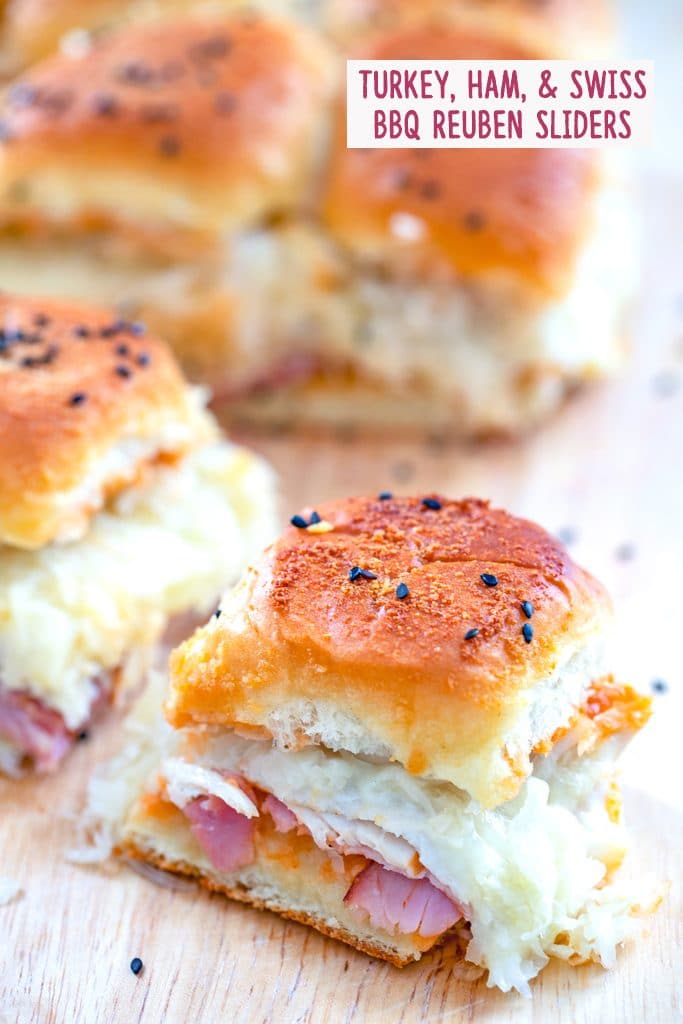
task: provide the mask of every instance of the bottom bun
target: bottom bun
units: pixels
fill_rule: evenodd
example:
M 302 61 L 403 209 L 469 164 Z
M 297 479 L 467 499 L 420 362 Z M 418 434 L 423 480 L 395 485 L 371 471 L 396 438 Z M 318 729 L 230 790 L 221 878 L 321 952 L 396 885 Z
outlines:
M 259 819 L 256 831 L 255 858 L 249 865 L 226 874 L 212 867 L 192 835 L 182 812 L 158 795 L 144 796 L 133 811 L 116 851 L 121 856 L 146 863 L 161 869 L 196 879 L 203 887 L 259 909 L 273 911 L 286 918 L 311 927 L 364 953 L 402 967 L 420 959 L 424 952 L 448 939 L 456 943 L 457 959 L 463 958 L 470 938 L 469 930 L 462 921 L 448 932 L 432 939 L 417 936 L 393 935 L 359 920 L 344 902 L 344 896 L 353 880 L 367 863 L 364 857 L 354 855 L 346 856 L 320 850 L 307 835 L 279 834 L 265 818 Z

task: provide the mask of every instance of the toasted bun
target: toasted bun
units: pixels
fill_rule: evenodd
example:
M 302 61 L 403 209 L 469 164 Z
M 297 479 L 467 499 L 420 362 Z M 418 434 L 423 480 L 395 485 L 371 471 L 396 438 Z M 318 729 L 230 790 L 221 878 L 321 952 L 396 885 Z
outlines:
M 317 511 L 327 525 L 312 530 L 290 527 L 223 602 L 221 614 L 174 652 L 168 716 L 174 726 L 198 723 L 265 729 L 282 745 L 313 743 L 401 762 L 413 774 L 450 781 L 491 807 L 512 796 L 530 772 L 532 750 L 568 722 L 600 668 L 595 640 L 610 609 L 603 587 L 573 563 L 559 543 L 539 527 L 475 499 L 452 501 L 439 498 L 440 509 L 428 508 L 420 497 L 383 500 L 356 498 L 320 506 Z M 377 579 L 348 578 L 353 566 L 373 572 Z M 533 624 L 533 640 L 525 643 L 522 627 Z M 480 574 L 494 574 L 498 585 L 487 587 Z M 520 606 L 524 600 L 534 604 L 530 621 Z M 402 600 L 395 589 L 403 582 L 410 590 Z
M 245 0 L 9 0 L 5 17 L 5 45 L 11 59 L 12 66 L 19 67 L 36 61 L 54 52 L 70 31 L 80 34 L 69 42 L 77 48 L 83 41 L 81 35 L 84 31 L 101 33 L 128 21 L 138 21 L 201 9 L 210 12 L 229 12 L 254 6 Z
M 446 22 L 456 25 L 481 28 L 489 34 L 537 46 L 544 56 L 575 56 L 585 59 L 605 53 L 613 36 L 612 10 L 604 0 L 490 0 L 482 4 L 481 0 L 422 0 L 418 5 L 412 0 L 328 0 L 326 7 L 326 21 L 333 34 L 343 39 L 360 38 L 372 31 L 385 31 L 404 24 Z
M 3 118 L 5 139 L 0 166 L 0 193 L 6 219 L 22 220 L 22 206 L 39 222 L 160 224 L 215 233 L 300 203 L 308 193 L 331 66 L 323 43 L 300 27 L 248 17 L 187 17 L 130 26 L 104 39 L 79 56 L 58 55 L 42 63 L 9 89 Z
M 414 271 L 478 278 L 502 272 L 528 286 L 530 292 L 559 295 L 568 290 L 573 282 L 577 257 L 592 225 L 592 199 L 601 186 L 599 157 L 592 151 L 541 149 L 348 149 L 346 145 L 346 110 L 342 103 L 337 115 L 333 147 L 323 203 L 323 215 L 332 233 L 362 259 Z M 524 45 L 498 40 L 493 35 L 443 27 L 419 26 L 382 36 L 357 54 L 376 60 L 443 59 L 521 60 L 539 56 Z
M 145 862 L 159 868 L 195 878 L 206 888 L 257 908 L 272 910 L 289 919 L 311 926 L 326 936 L 342 941 L 362 952 L 402 967 L 417 959 L 436 942 L 406 935 L 392 935 L 359 920 L 344 904 L 344 896 L 355 876 L 368 861 L 358 856 L 333 856 L 319 849 L 309 837 L 275 832 L 266 815 L 259 818 L 255 837 L 256 855 L 254 863 L 227 875 L 213 868 L 192 835 L 182 811 L 155 794 L 146 794 L 136 805 L 127 821 L 118 852 L 127 857 Z
M 214 429 L 163 342 L 142 332 L 142 326 L 116 319 L 110 312 L 52 300 L 0 298 L 0 490 L 0 542 L 32 549 L 56 540 L 70 540 L 82 535 L 90 520 L 106 499 L 131 484 L 150 464 L 175 458 L 212 434 Z

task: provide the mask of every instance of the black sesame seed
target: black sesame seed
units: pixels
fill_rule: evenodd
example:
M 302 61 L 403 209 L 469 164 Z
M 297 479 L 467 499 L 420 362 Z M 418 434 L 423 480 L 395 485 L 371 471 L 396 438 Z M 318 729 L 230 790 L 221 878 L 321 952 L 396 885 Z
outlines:
M 141 367 L 147 367 L 150 363 L 150 357 L 148 353 L 143 352 L 138 355 L 136 362 Z
M 159 142 L 159 150 L 162 155 L 166 157 L 176 157 L 180 151 L 181 147 L 180 141 L 175 136 L 163 136 Z
M 440 510 L 442 507 L 441 502 L 436 499 L 432 498 L 422 498 L 422 505 L 427 508 L 433 510 Z
M 530 644 L 533 637 L 533 628 L 529 623 L 525 623 L 522 628 L 522 634 L 526 643 Z
M 531 619 L 534 610 L 533 605 L 530 601 L 521 601 L 521 608 L 523 612 L 528 619 Z
M 150 83 L 154 76 L 153 71 L 141 61 L 131 61 L 123 66 L 119 72 L 119 77 L 129 84 L 141 85 Z
M 83 325 L 77 325 L 72 329 L 72 333 L 76 336 L 80 338 L 89 338 L 91 333 L 89 328 Z
M 305 529 L 308 525 L 304 517 L 299 515 L 295 515 L 290 518 L 290 524 L 299 529 Z
M 470 640 L 476 637 L 479 633 L 479 628 L 471 628 L 465 633 L 464 638 L 466 640 Z
M 115 367 L 115 371 L 118 376 L 124 379 L 128 379 L 132 376 L 132 372 L 129 367 L 120 364 Z
M 311 514 L 308 526 L 309 525 L 314 525 L 321 522 L 321 518 L 317 511 L 314 510 Z
M 377 575 L 370 571 L 354 565 L 349 572 L 349 578 L 351 581 L 355 581 L 360 578 L 368 580 L 373 580 L 377 579 Z
M 652 692 L 659 694 L 664 694 L 668 692 L 669 688 L 668 684 L 664 680 L 660 679 L 656 679 L 651 682 L 650 687 Z
M 480 573 L 480 578 L 484 584 L 488 587 L 494 587 L 498 585 L 498 579 L 495 575 L 488 573 Z
M 20 366 L 26 368 L 32 368 L 49 365 L 53 362 L 59 351 L 58 346 L 52 345 L 41 355 L 29 357 L 24 357 L 20 362 Z
M 116 348 L 116 354 L 122 357 L 126 357 L 130 355 L 130 351 L 129 347 L 125 344 L 119 344 Z
M 70 396 L 68 403 L 71 406 L 77 406 L 82 404 L 86 402 L 87 398 L 86 394 L 83 392 L 76 392 Z
M 42 313 L 38 313 L 33 317 L 33 322 L 36 327 L 45 327 L 50 323 L 50 319 L 46 315 Z
M 76 738 L 79 742 L 83 742 L 89 740 L 89 734 L 87 730 L 82 730 L 77 734 Z
M 433 179 L 429 179 L 424 182 L 420 188 L 420 195 L 427 200 L 431 200 L 437 198 L 440 194 L 441 189 L 439 183 Z
M 384 492 L 380 492 L 378 496 L 378 501 L 384 501 L 391 500 L 393 497 L 393 493 L 386 491 Z
M 464 222 L 465 227 L 468 231 L 475 232 L 482 230 L 485 224 L 485 219 L 482 213 L 473 209 L 465 215 Z
M 216 619 L 220 618 L 220 617 L 223 611 L 219 608 L 215 610 L 214 615 Z
M 136 321 L 128 324 L 128 328 L 129 332 L 136 336 L 140 336 L 146 334 L 146 325 L 140 321 Z
M 139 975 L 143 968 L 143 961 L 138 957 L 136 957 L 131 960 L 130 964 L 130 968 L 134 975 Z
M 408 586 L 404 583 L 400 583 L 396 589 L 396 594 L 397 598 L 402 599 L 406 598 L 409 594 L 409 590 Z
M 92 101 L 92 108 L 97 115 L 105 117 L 115 117 L 119 110 L 119 105 L 115 97 L 109 94 L 99 94 L 94 97 Z

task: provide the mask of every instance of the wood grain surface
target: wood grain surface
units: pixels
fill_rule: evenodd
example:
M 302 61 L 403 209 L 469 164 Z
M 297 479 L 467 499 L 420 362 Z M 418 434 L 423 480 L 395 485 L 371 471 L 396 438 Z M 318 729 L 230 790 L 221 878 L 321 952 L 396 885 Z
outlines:
M 44 780 L 0 781 L 0 876 L 18 880 L 24 893 L 0 910 L 0 1024 L 219 1024 L 274 1024 L 395 1022 L 537 1024 L 672 1024 L 683 1019 L 683 908 L 681 892 L 683 817 L 680 726 L 683 721 L 683 677 L 679 644 L 683 631 L 683 493 L 683 193 L 680 180 L 655 166 L 640 178 L 644 214 L 642 297 L 634 316 L 634 357 L 621 379 L 577 396 L 546 430 L 518 445 L 450 447 L 436 441 L 298 440 L 290 437 L 246 438 L 272 459 L 282 478 L 283 517 L 309 503 L 350 493 L 391 489 L 406 493 L 437 489 L 454 496 L 480 494 L 567 536 L 574 554 L 610 586 L 619 612 L 612 659 L 616 670 L 644 690 L 660 679 L 667 689 L 656 697 L 656 716 L 625 757 L 626 809 L 633 838 L 635 871 L 671 882 L 671 890 L 645 936 L 621 953 L 617 969 L 549 967 L 535 983 L 533 1000 L 493 992 L 454 963 L 447 948 L 400 972 L 301 927 L 183 886 L 178 892 L 158 888 L 124 868 L 105 872 L 69 864 L 63 854 L 75 841 L 74 818 L 91 770 L 119 741 L 119 721 L 114 715 L 93 739 L 80 745 L 59 776 Z M 135 978 L 128 966 L 132 957 L 141 956 L 145 969 Z

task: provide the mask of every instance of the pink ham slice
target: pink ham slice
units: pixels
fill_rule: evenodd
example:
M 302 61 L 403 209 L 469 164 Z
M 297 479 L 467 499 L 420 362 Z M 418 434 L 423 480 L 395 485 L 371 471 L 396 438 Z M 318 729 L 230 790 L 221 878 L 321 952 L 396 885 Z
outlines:
M 60 713 L 46 707 L 38 700 L 21 691 L 6 690 L 0 689 L 0 738 L 8 740 L 24 754 L 32 759 L 36 770 L 42 772 L 54 771 L 73 743 L 73 735 L 67 728 Z
M 191 831 L 215 868 L 224 872 L 231 872 L 252 862 L 254 858 L 254 825 L 252 820 L 234 810 L 218 797 L 211 795 L 196 798 L 184 806 L 183 812 L 191 822 Z
M 376 863 L 371 863 L 355 879 L 344 899 L 345 903 L 366 915 L 374 927 L 383 929 L 392 934 L 417 934 L 424 938 L 437 937 L 460 920 L 463 915 L 458 905 L 438 889 L 426 878 L 412 879 L 383 867 Z
M 108 703 L 111 690 L 111 676 L 106 676 L 94 681 L 96 689 L 87 719 L 75 729 L 68 729 L 60 712 L 44 705 L 40 700 L 23 691 L 0 688 L 0 739 L 8 740 L 33 762 L 33 767 L 37 772 L 46 773 L 53 772 L 70 749 L 79 733 L 88 726 L 93 719 L 98 716 Z
M 298 820 L 292 811 L 283 803 L 270 793 L 264 800 L 262 804 L 262 809 L 272 817 L 277 832 L 286 833 L 298 827 Z

